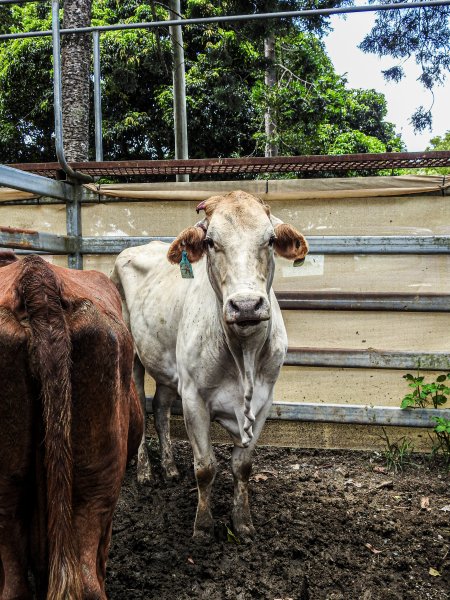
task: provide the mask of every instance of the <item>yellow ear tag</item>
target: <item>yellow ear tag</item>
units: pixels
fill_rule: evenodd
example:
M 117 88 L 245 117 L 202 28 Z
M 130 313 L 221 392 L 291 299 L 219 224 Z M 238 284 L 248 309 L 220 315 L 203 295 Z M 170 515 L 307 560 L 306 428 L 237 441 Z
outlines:
M 192 266 L 187 256 L 187 255 L 186 251 L 182 251 L 182 256 L 181 260 L 179 264 L 182 278 L 190 278 L 188 279 L 194 278 L 194 276 Z
M 295 260 L 293 264 L 294 267 L 298 267 L 303 265 L 305 261 L 305 257 L 303 257 L 303 258 Z

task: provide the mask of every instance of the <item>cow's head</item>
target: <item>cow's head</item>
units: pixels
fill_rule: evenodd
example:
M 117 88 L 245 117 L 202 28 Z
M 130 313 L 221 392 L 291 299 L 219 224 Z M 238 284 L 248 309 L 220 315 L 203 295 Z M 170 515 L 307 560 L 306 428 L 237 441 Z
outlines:
M 224 319 L 227 324 L 238 326 L 243 329 L 270 319 L 269 291 L 272 283 L 274 271 L 274 253 L 289 259 L 296 260 L 302 259 L 308 251 L 308 246 L 304 237 L 290 225 L 282 223 L 279 219 L 271 216 L 269 207 L 258 198 L 242 191 L 236 191 L 223 196 L 214 196 L 199 205 L 198 210 L 205 210 L 205 219 L 195 226 L 184 230 L 174 241 L 168 250 L 168 259 L 175 264 L 180 262 L 183 250 L 185 250 L 190 262 L 197 262 L 206 252 L 209 278 L 216 295 L 222 303 Z

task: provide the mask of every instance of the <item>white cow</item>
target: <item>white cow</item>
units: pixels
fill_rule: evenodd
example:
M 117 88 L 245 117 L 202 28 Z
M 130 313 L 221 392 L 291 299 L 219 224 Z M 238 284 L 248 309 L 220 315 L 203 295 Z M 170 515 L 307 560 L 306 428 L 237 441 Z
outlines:
M 210 506 L 210 494 L 216 471 L 216 463 L 210 439 L 210 422 L 217 421 L 227 430 L 233 440 L 232 465 L 235 486 L 232 519 L 235 533 L 244 539 L 254 533 L 248 499 L 248 482 L 251 471 L 252 453 L 272 403 L 274 386 L 286 354 L 287 337 L 279 305 L 271 288 L 274 272 L 274 253 L 295 260 L 303 259 L 309 249 L 304 237 L 293 228 L 270 215 L 269 207 L 259 199 L 240 190 L 223 196 L 213 196 L 196 208 L 206 212 L 204 220 L 183 231 L 170 246 L 157 242 L 123 251 L 117 259 L 112 277 L 122 294 L 125 317 L 129 322 L 139 361 L 156 382 L 154 405 L 155 422 L 160 441 L 162 466 L 168 479 L 178 476 L 171 449 L 169 429 L 170 408 L 177 395 L 181 397 L 186 428 L 193 449 L 195 473 L 198 487 L 198 504 L 194 530 L 194 537 L 212 534 L 213 522 Z M 178 264 L 183 259 L 183 250 L 192 264 L 194 279 L 182 278 Z M 135 373 L 142 398 L 143 394 L 143 371 L 138 360 Z M 146 450 L 142 444 L 141 460 Z

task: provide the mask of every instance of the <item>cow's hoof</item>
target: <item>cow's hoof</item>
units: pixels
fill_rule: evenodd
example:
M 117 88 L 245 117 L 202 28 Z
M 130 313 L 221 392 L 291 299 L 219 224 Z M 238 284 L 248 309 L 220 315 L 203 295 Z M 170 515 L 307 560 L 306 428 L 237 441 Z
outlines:
M 212 541 L 214 537 L 214 529 L 212 526 L 211 528 L 205 529 L 195 528 L 193 534 L 193 539 L 197 542 L 203 542 L 208 543 Z
M 138 484 L 142 485 L 150 483 L 152 480 L 152 471 L 151 466 L 146 448 L 141 446 L 138 451 L 137 462 L 137 478 Z
M 234 532 L 236 536 L 240 542 L 247 543 L 252 542 L 255 536 L 256 532 L 254 527 L 251 523 L 247 523 L 237 522 L 233 519 L 233 526 Z
M 137 468 L 137 480 L 139 485 L 143 485 L 148 484 L 152 481 L 152 471 L 149 463 L 145 464 L 142 464 L 138 463 Z
M 137 479 L 139 485 L 147 485 L 151 483 L 152 479 L 152 478 L 151 474 L 138 474 Z
M 179 479 L 180 477 L 179 471 L 174 463 L 166 465 L 163 465 L 163 467 L 164 479 L 168 482 L 175 481 Z
M 212 516 L 210 512 L 206 512 L 204 513 L 200 513 L 200 519 L 198 514 L 194 525 L 193 539 L 198 540 L 212 540 L 214 536 L 214 522 Z

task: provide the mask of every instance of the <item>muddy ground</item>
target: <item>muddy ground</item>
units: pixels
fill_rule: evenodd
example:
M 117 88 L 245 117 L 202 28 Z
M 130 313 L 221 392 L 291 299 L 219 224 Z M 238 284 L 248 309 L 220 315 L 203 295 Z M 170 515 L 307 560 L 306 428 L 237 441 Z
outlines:
M 245 600 L 250 599 L 273 600 L 445 600 L 450 599 L 450 476 L 444 468 L 416 455 L 403 473 L 385 472 L 383 458 L 373 453 L 272 448 L 259 448 L 256 453 L 252 481 L 251 505 L 257 536 L 252 546 L 227 540 L 232 492 L 232 478 L 229 468 L 230 447 L 216 446 L 219 467 L 214 489 L 215 540 L 208 544 L 195 543 L 191 537 L 196 505 L 196 492 L 190 446 L 185 442 L 177 442 L 174 447 L 182 479 L 176 484 L 164 484 L 154 452 L 155 480 L 150 486 L 137 487 L 134 465 L 128 471 L 116 513 L 107 579 L 109 600 L 157 599 L 162 600 Z

